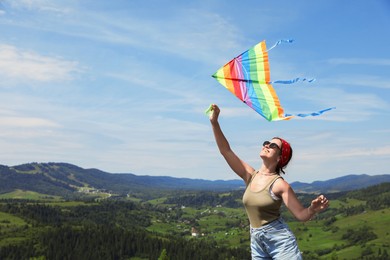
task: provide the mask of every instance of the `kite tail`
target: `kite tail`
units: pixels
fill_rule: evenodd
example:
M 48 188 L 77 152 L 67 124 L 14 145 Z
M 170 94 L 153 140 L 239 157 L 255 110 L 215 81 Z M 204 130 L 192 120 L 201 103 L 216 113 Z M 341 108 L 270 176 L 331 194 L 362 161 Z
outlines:
M 314 79 L 301 78 L 297 77 L 299 78 L 295 78 L 290 80 L 278 80 L 270 82 L 270 84 L 276 83 L 283 84 L 291 84 L 295 83 L 299 81 L 306 81 L 310 83 L 315 81 L 316 79 L 312 78 Z
M 274 45 L 267 50 L 265 51 L 267 52 L 271 50 L 277 46 L 283 43 L 291 43 L 295 40 L 291 39 L 284 39 L 277 41 Z
M 304 114 L 301 113 L 297 114 L 285 114 L 285 117 L 289 117 L 296 116 L 301 117 L 314 116 L 318 116 L 324 113 L 325 112 L 335 109 L 337 107 L 333 107 L 325 109 L 324 109 L 317 112 L 310 113 Z
M 295 83 L 299 81 L 306 81 L 310 83 L 315 81 L 315 79 L 301 78 L 297 78 L 289 80 L 278 80 L 270 82 L 270 84 L 276 83 L 283 84 L 291 84 Z M 291 39 L 284 39 L 277 41 L 274 45 L 267 50 L 266 50 L 267 52 L 271 50 L 277 46 L 283 43 L 291 43 L 295 40 Z

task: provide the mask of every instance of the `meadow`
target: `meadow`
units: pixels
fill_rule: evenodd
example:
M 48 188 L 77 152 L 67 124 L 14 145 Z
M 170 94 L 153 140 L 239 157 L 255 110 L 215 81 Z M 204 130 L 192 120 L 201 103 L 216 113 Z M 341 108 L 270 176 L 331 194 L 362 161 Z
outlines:
M 100 251 L 100 254 L 94 253 L 97 260 L 112 255 L 107 259 L 157 259 L 165 248 L 168 259 L 201 259 L 205 256 L 195 254 L 201 250 L 210 256 L 214 256 L 218 259 L 248 259 L 249 253 L 249 226 L 245 211 L 240 202 L 241 192 L 222 193 L 214 192 L 201 192 L 183 193 L 179 195 L 167 194 L 148 200 L 141 200 L 130 196 L 122 197 L 112 197 L 104 199 L 99 195 L 86 197 L 84 200 L 66 201 L 58 197 L 28 192 L 17 191 L 0 195 L 0 258 L 5 259 L 14 259 L 16 249 L 32 258 L 49 259 L 55 254 L 59 259 L 64 256 L 58 244 L 69 244 L 69 248 L 73 248 L 74 254 L 85 257 L 88 250 Z M 289 212 L 283 208 L 282 214 L 297 238 L 300 249 L 306 259 L 389 259 L 390 239 L 389 183 L 357 191 L 332 194 L 330 208 L 310 221 L 304 223 L 295 221 Z M 306 205 L 314 195 L 306 194 L 299 194 L 300 198 Z M 97 246 L 93 249 L 83 243 L 80 237 L 90 233 L 88 237 L 83 239 Z M 51 249 L 44 245 L 42 241 L 51 241 Z M 64 241 L 64 233 L 68 234 L 69 241 Z M 153 246 L 147 247 L 141 241 L 146 241 Z M 116 234 L 110 240 L 110 234 Z M 99 239 L 100 234 L 106 235 Z

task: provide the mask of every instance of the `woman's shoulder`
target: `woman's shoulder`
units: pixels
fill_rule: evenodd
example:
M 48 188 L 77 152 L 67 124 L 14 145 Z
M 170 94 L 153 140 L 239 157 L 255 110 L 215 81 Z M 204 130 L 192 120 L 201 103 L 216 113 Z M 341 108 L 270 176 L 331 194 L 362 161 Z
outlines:
M 278 193 L 280 193 L 286 191 L 291 188 L 288 182 L 284 180 L 284 178 L 280 176 L 276 178 L 275 179 L 273 186 L 273 192 Z
M 244 176 L 242 178 L 246 184 L 247 187 L 250 183 L 251 183 L 253 179 L 256 175 L 259 172 L 253 168 L 252 169 L 248 169 L 248 170 Z

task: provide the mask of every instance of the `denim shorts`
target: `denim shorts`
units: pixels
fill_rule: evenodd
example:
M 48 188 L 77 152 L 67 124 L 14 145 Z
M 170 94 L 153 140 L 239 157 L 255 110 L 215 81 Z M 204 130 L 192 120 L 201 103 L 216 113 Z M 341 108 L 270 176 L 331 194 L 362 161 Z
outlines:
M 288 260 L 303 260 L 297 244 L 296 238 L 282 218 L 279 218 L 259 228 L 250 228 L 251 238 L 251 249 L 252 259 L 265 259 Z

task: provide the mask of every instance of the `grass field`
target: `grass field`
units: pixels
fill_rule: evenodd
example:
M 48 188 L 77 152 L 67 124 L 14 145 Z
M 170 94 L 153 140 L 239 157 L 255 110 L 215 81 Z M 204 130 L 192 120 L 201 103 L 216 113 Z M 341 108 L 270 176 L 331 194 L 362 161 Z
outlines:
M 373 252 L 378 252 L 379 249 L 390 248 L 390 230 L 389 226 L 390 220 L 390 208 L 376 211 L 369 211 L 356 215 L 346 217 L 341 215 L 336 217 L 333 223 L 326 224 L 325 220 L 314 219 L 305 223 L 296 221 L 288 221 L 288 225 L 296 236 L 301 251 L 305 251 L 316 252 L 320 255 L 320 259 L 359 259 L 363 251 L 370 247 Z M 195 220 L 196 226 L 199 232 L 199 237 L 209 238 L 213 239 L 219 243 L 233 247 L 242 246 L 249 246 L 249 231 L 248 222 L 244 208 L 205 207 L 197 209 L 189 207 L 181 208 L 183 218 Z M 356 230 L 363 226 L 369 226 L 378 237 L 377 239 L 367 242 L 365 246 L 349 244 L 342 236 L 351 230 Z M 170 233 L 174 232 L 182 234 L 184 236 L 191 236 L 191 226 L 194 223 L 175 223 L 163 222 L 155 220 L 148 230 L 160 233 Z M 337 209 L 343 207 L 352 207 L 361 205 L 365 205 L 365 201 L 353 199 L 348 199 L 344 201 L 333 200 L 330 208 Z
M 345 201 L 337 200 L 332 200 L 331 203 L 331 207 L 336 209 L 342 207 L 350 207 L 362 205 L 365 205 L 366 203 L 365 201 L 361 201 L 361 200 L 347 198 Z
M 3 234 L 7 234 L 6 236 L 1 239 L 0 240 L 0 247 L 3 245 L 18 243 L 24 240 L 25 238 L 22 231 L 27 229 L 28 225 L 24 220 L 11 214 L 5 213 L 0 211 L 0 232 Z
M 2 212 L 0 210 L 0 228 L 4 230 L 5 226 L 19 226 L 26 225 L 26 222 L 22 219 L 8 213 Z
M 369 210 L 356 215 L 346 216 L 339 210 L 336 216 L 329 215 L 339 209 L 360 206 L 366 206 L 366 202 L 355 199 L 345 198 L 341 200 L 332 200 L 329 211 L 324 213 L 325 221 L 318 218 L 305 223 L 294 221 L 286 221 L 297 238 L 299 247 L 301 251 L 315 252 L 322 259 L 360 259 L 363 252 L 371 250 L 376 253 L 385 249 L 390 252 L 390 208 L 375 211 Z M 249 224 L 244 207 L 232 208 L 218 206 L 200 207 L 184 207 L 180 205 L 170 205 L 164 204 L 166 197 L 161 197 L 147 202 L 157 208 L 166 210 L 151 210 L 145 213 L 152 217 L 150 226 L 146 230 L 158 233 L 176 235 L 190 239 L 197 239 L 214 240 L 220 245 L 235 247 L 249 248 Z M 28 232 L 29 224 L 21 218 L 0 211 L 0 233 L 3 234 L 0 245 L 22 242 Z M 13 192 L 0 195 L 0 199 L 22 199 L 38 201 L 43 204 L 62 207 L 67 211 L 69 207 L 95 205 L 100 202 L 64 201 L 58 197 L 26 191 L 17 190 Z M 361 245 L 352 244 L 342 236 L 352 231 L 365 226 L 369 228 L 378 237 Z M 199 231 L 199 235 L 195 238 L 190 234 L 193 226 Z M 135 198 L 127 198 L 135 202 L 140 201 Z M 336 218 L 329 222 L 330 217 Z
M 15 191 L 8 193 L 0 194 L 0 199 L 23 199 L 30 200 L 49 201 L 61 201 L 62 199 L 61 197 L 57 196 L 48 195 L 35 192 L 31 191 L 15 190 Z
M 318 250 L 331 249 L 335 247 L 344 247 L 349 243 L 342 239 L 343 234 L 347 233 L 349 229 L 353 230 L 357 230 L 363 226 L 371 227 L 373 231 L 378 237 L 377 239 L 367 242 L 365 246 L 355 245 L 350 245 L 345 248 L 332 253 L 321 256 L 321 259 L 331 259 L 332 255 L 337 255 L 338 259 L 359 259 L 363 250 L 367 247 L 371 247 L 374 252 L 376 252 L 381 248 L 390 248 L 390 209 L 382 209 L 384 210 L 372 211 L 368 211 L 360 214 L 347 217 L 342 217 L 338 216 L 336 221 L 331 225 L 335 227 L 331 230 L 324 230 L 324 226 L 322 221 L 313 221 L 305 223 L 293 222 L 289 223 L 289 225 L 298 239 L 299 248 L 303 251 L 314 251 Z

